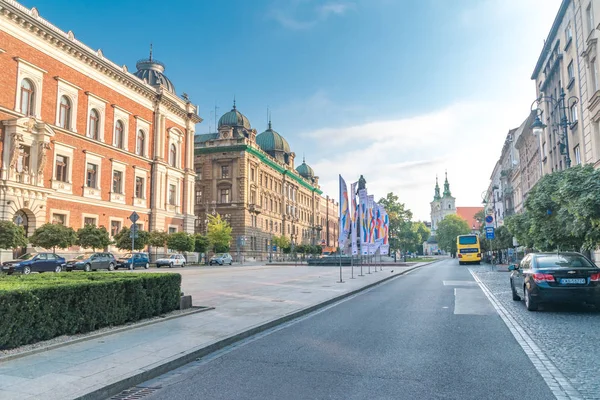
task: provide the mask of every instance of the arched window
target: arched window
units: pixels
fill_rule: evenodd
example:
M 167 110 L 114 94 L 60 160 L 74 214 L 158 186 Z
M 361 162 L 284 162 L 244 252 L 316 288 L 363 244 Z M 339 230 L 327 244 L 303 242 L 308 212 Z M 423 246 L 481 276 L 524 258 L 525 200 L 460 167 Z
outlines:
M 117 120 L 115 127 L 114 138 L 114 145 L 119 148 L 123 149 L 124 139 L 124 125 L 122 121 L 121 120 Z
M 60 99 L 59 112 L 59 127 L 66 129 L 71 129 L 71 102 L 68 97 L 62 95 Z
M 145 133 L 141 130 L 139 130 L 137 134 L 136 141 L 136 153 L 141 156 L 144 156 L 145 140 Z
M 170 159 L 170 165 L 173 167 L 177 167 L 177 151 L 176 146 L 175 144 L 171 144 L 170 149 L 170 156 L 169 161 Z
M 90 110 L 89 123 L 89 136 L 95 140 L 99 140 L 99 130 L 100 116 L 99 112 L 95 109 Z
M 26 115 L 30 116 L 34 115 L 35 95 L 35 91 L 33 83 L 28 79 L 23 79 L 21 83 L 20 92 L 21 90 L 21 112 Z

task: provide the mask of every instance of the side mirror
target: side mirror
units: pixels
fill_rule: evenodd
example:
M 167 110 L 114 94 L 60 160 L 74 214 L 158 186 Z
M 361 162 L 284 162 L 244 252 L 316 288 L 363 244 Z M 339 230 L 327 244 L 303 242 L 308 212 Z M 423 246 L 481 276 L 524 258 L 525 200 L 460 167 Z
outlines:
M 518 265 L 514 264 L 513 264 L 509 266 L 508 269 L 510 271 L 518 270 Z

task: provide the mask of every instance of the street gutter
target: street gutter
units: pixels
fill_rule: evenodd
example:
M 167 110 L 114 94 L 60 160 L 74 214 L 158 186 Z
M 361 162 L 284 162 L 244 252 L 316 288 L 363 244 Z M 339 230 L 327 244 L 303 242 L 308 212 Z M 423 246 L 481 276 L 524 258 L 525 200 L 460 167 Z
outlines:
M 444 259 L 440 259 L 410 268 L 376 282 L 371 283 L 365 286 L 352 291 L 332 298 L 321 303 L 316 304 L 291 313 L 267 322 L 260 324 L 218 341 L 206 346 L 195 349 L 188 352 L 184 352 L 172 357 L 162 364 L 139 373 L 133 375 L 93 391 L 75 399 L 78 400 L 104 400 L 146 381 L 157 377 L 212 353 L 247 338 L 313 312 L 327 306 L 366 290 L 406 274 L 417 269 L 433 264 Z

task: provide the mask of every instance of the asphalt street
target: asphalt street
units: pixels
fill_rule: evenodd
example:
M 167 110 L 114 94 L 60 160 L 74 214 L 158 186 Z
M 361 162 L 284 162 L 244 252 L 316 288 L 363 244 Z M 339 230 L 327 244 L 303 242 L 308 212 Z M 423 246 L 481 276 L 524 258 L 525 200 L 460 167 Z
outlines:
M 153 392 L 143 399 L 460 399 L 554 399 L 553 394 L 465 267 L 450 259 L 421 268 L 314 314 L 233 346 L 141 385 Z

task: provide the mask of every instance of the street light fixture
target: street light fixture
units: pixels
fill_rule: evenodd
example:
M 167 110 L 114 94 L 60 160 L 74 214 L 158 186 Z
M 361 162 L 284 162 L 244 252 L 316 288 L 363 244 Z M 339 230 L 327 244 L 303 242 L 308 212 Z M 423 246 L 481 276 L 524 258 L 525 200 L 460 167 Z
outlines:
M 547 126 L 539 119 L 540 113 L 539 104 L 543 102 L 551 104 L 552 108 L 559 111 L 560 119 L 558 125 L 562 130 L 561 140 L 565 140 L 563 144 L 561 141 L 559 149 L 561 155 L 565 155 L 565 162 L 566 168 L 570 168 L 571 164 L 571 159 L 569 153 L 568 128 L 574 125 L 578 121 L 570 121 L 567 115 L 567 110 L 574 106 L 578 101 L 577 97 L 573 96 L 566 100 L 565 99 L 566 96 L 564 91 L 561 87 L 561 92 L 558 100 L 551 96 L 541 96 L 532 103 L 531 110 L 534 111 L 533 105 L 536 105 L 536 118 L 531 127 L 533 134 L 539 137 Z

